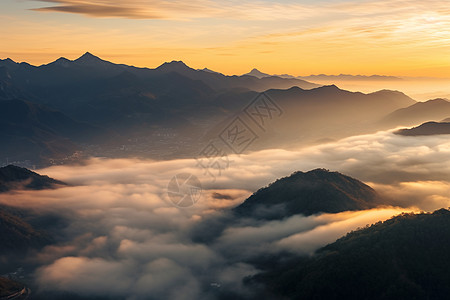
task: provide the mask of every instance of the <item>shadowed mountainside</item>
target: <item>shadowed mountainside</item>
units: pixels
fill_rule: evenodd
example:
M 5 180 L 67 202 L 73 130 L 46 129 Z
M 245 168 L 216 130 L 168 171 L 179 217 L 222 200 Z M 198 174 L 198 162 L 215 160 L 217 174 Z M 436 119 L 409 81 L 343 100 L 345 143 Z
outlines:
M 24 253 L 31 249 L 38 249 L 52 242 L 50 237 L 45 233 L 37 230 L 23 219 L 8 212 L 2 207 L 0 207 L 0 255 L 10 254 L 11 255 L 17 255 L 21 253 Z
M 0 168 L 0 192 L 4 192 L 15 189 L 24 189 L 37 190 L 53 188 L 64 185 L 66 185 L 66 183 L 54 179 L 47 176 L 40 175 L 25 168 L 18 167 L 13 165 L 8 165 L 8 166 Z
M 379 222 L 369 227 L 352 232 L 333 243 L 320 249 L 311 257 L 298 257 L 274 266 L 269 266 L 267 271 L 246 280 L 247 284 L 255 288 L 262 288 L 258 297 L 290 299 L 401 299 L 446 299 L 450 292 L 450 222 L 450 210 L 442 209 L 433 213 L 409 214 L 402 214 L 384 222 Z
M 345 211 L 363 210 L 376 207 L 382 204 L 382 200 L 378 194 L 370 187 L 355 179 L 336 172 L 332 172 L 322 169 L 318 169 L 307 172 L 295 172 L 291 176 L 279 179 L 267 187 L 260 189 L 251 196 L 243 203 L 233 210 L 238 216 L 245 217 L 250 217 L 260 219 L 280 219 L 297 214 L 310 215 L 320 213 L 337 213 Z

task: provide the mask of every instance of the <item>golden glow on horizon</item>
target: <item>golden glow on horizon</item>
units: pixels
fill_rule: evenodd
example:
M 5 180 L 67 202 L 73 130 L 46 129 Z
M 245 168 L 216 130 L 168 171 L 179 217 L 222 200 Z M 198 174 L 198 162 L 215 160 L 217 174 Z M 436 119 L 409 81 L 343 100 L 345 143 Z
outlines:
M 440 0 L 420 1 L 416 0 L 324 1 L 316 3 L 309 1 L 286 1 L 272 2 L 252 1 L 240 2 L 234 1 L 218 2 L 210 0 L 180 1 L 152 1 L 152 7 L 145 1 L 85 0 L 29 1 L 5 0 L 0 18 L 0 37 L 3 41 L 0 58 L 9 57 L 17 61 L 26 61 L 36 65 L 48 63 L 62 56 L 73 59 L 88 51 L 110 61 L 145 67 L 155 67 L 166 61 L 181 60 L 193 68 L 208 68 L 227 74 L 242 74 L 255 67 L 264 72 L 276 74 L 289 73 L 294 75 L 325 74 L 345 74 L 450 77 L 450 11 L 448 1 Z

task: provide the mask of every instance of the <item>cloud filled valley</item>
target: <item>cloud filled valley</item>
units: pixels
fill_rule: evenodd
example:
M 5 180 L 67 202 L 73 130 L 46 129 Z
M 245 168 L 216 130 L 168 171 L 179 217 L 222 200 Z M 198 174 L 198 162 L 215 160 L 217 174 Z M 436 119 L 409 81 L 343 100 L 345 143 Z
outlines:
M 69 186 L 51 190 L 10 192 L 1 196 L 2 204 L 27 209 L 39 215 L 56 215 L 66 220 L 57 228 L 53 228 L 56 242 L 29 256 L 26 262 L 37 267 L 33 274 L 39 292 L 60 291 L 71 292 L 85 296 L 101 296 L 131 299 L 213 299 L 230 296 L 250 297 L 250 292 L 242 284 L 242 280 L 261 271 L 258 262 L 280 253 L 292 255 L 310 255 L 316 250 L 357 228 L 384 220 L 405 211 L 429 211 L 450 206 L 450 144 L 446 135 L 426 137 L 404 137 L 385 131 L 371 135 L 355 136 L 331 143 L 291 151 L 278 149 L 265 150 L 238 156 L 230 156 L 230 167 L 214 180 L 198 167 L 194 159 L 159 161 L 132 159 L 109 159 L 93 158 L 78 165 L 49 167 L 38 172 L 66 182 Z M 296 215 L 277 220 L 265 220 L 233 217 L 230 209 L 240 204 L 254 192 L 277 179 L 299 170 L 306 171 L 317 168 L 335 170 L 361 180 L 389 199 L 391 205 L 368 210 L 306 216 Z M 176 208 L 167 195 L 167 184 L 173 176 L 180 173 L 192 173 L 200 179 L 203 189 L 200 200 L 194 205 L 186 208 Z

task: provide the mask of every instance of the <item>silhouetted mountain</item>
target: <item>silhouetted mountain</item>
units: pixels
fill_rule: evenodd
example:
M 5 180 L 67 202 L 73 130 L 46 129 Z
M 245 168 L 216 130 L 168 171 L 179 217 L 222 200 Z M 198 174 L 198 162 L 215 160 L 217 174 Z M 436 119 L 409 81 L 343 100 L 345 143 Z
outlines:
M 267 266 L 269 270 L 246 280 L 249 287 L 263 287 L 258 297 L 268 299 L 274 298 L 283 299 L 447 299 L 450 292 L 450 211 L 442 209 L 433 213 L 409 214 L 402 214 L 384 222 L 379 222 L 369 227 L 349 233 L 344 237 L 318 251 L 311 257 L 298 257 L 277 265 Z
M 436 99 L 423 102 L 419 102 L 405 108 L 403 108 L 393 112 L 382 119 L 381 123 L 385 124 L 392 127 L 397 126 L 412 126 L 420 124 L 429 121 L 439 121 L 449 116 L 450 114 L 450 102 L 444 99 Z
M 414 136 L 433 135 L 450 134 L 450 122 L 427 122 L 419 126 L 408 129 L 401 129 L 395 132 L 396 134 L 406 136 Z
M 0 60 L 0 66 L 4 66 L 11 70 L 16 84 L 20 87 L 25 87 L 39 94 L 45 92 L 42 86 L 64 86 L 65 89 L 70 88 L 73 84 L 83 82 L 87 83 L 96 78 L 105 78 L 117 75 L 125 70 L 133 73 L 146 80 L 150 79 L 159 78 L 163 75 L 171 72 L 175 72 L 193 80 L 200 80 L 215 90 L 220 90 L 234 88 L 242 88 L 261 91 L 271 88 L 288 88 L 294 86 L 299 86 L 303 88 L 311 88 L 319 86 L 302 80 L 296 79 L 286 80 L 282 78 L 274 78 L 270 80 L 259 80 L 258 78 L 247 76 L 226 76 L 219 73 L 201 70 L 195 70 L 189 67 L 181 61 L 174 61 L 166 63 L 155 69 L 139 68 L 125 65 L 115 64 L 101 59 L 88 52 L 79 58 L 73 61 L 69 60 L 65 58 L 61 58 L 49 64 L 38 67 L 23 68 L 19 68 L 17 63 L 10 60 Z
M 262 219 L 279 219 L 297 214 L 310 215 L 320 213 L 336 213 L 346 211 L 362 210 L 376 207 L 381 204 L 381 199 L 372 188 L 357 180 L 336 172 L 332 172 L 322 169 L 318 169 L 307 172 L 297 172 L 288 177 L 282 178 L 276 181 L 265 188 L 259 190 L 251 196 L 243 203 L 234 209 L 235 213 L 240 216 Z
M 222 74 L 223 75 L 222 73 L 218 72 L 215 71 L 208 68 L 205 68 L 201 69 L 197 69 L 197 71 L 202 71 L 212 73 L 218 74 Z
M 40 175 L 25 168 L 18 167 L 13 165 L 8 165 L 0 168 L 0 192 L 3 192 L 14 189 L 26 189 L 37 190 L 54 188 L 63 185 L 67 184 L 44 175 Z
M 245 75 L 256 77 L 258 78 L 271 77 L 272 75 L 260 72 L 258 69 L 255 68 L 253 69 L 248 73 L 244 74 Z M 280 75 L 279 77 L 281 77 Z
M 169 63 L 165 63 L 154 70 L 163 73 L 175 72 L 194 80 L 200 80 L 215 90 L 220 91 L 220 90 L 241 88 L 259 91 L 263 91 L 272 88 L 278 88 L 282 89 L 297 86 L 306 89 L 308 89 L 320 86 L 319 85 L 302 80 L 296 79 L 287 79 L 274 76 L 259 78 L 247 75 L 237 76 L 228 76 L 218 73 L 213 73 L 206 71 L 193 69 L 189 67 L 181 61 L 173 61 Z
M 185 72 L 191 72 L 196 74 L 197 70 L 192 69 L 185 64 L 184 62 L 180 61 L 171 61 L 173 62 L 168 62 L 164 63 L 155 69 L 157 70 L 166 73 L 172 72 L 176 72 L 182 74 Z
M 271 125 L 259 130 L 256 134 L 264 133 L 264 139 L 259 139 L 251 145 L 253 149 L 302 145 L 329 138 L 337 139 L 351 135 L 371 132 L 378 129 L 372 123 L 395 110 L 415 103 L 412 99 L 399 92 L 385 91 L 370 94 L 352 93 L 333 86 L 322 87 L 293 78 L 287 79 L 274 76 L 259 79 L 252 76 L 226 76 L 222 74 L 196 70 L 179 61 L 166 63 L 155 69 L 140 68 L 111 63 L 88 53 L 75 60 L 61 58 L 52 63 L 36 67 L 23 63 L 18 64 L 10 60 L 0 60 L 0 66 L 7 69 L 9 83 L 30 97 L 22 98 L 44 105 L 46 110 L 50 108 L 61 112 L 73 120 L 71 126 L 46 124 L 43 118 L 22 124 L 9 119 L 3 128 L 7 128 L 0 139 L 3 145 L 0 157 L 5 157 L 35 160 L 46 158 L 63 158 L 80 149 L 94 149 L 91 153 L 104 156 L 131 155 L 138 156 L 153 155 L 160 150 L 153 148 L 156 143 L 175 150 L 163 153 L 181 153 L 176 155 L 197 155 L 210 136 L 217 137 L 217 131 L 222 131 L 236 114 L 241 112 L 261 91 L 270 88 L 266 93 L 280 106 L 282 116 L 270 121 Z M 180 138 L 166 141 L 155 137 L 154 132 L 163 128 L 170 128 L 177 132 Z M 147 151 L 143 151 L 143 145 L 125 146 L 131 142 L 146 143 Z M 3 110 L 7 115 L 12 107 L 7 107 Z M 132 149 L 137 150 L 124 150 L 119 153 L 117 149 Z M 185 147 L 188 140 L 191 147 Z M 295 86 L 313 89 L 303 89 Z

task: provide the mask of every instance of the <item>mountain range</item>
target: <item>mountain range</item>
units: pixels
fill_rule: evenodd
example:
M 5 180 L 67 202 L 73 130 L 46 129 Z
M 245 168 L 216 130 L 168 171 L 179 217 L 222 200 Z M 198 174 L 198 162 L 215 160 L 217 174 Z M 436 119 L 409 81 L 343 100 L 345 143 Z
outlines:
M 278 147 L 290 147 L 313 144 L 323 140 L 337 139 L 403 125 L 410 126 L 433 120 L 441 120 L 443 108 L 430 109 L 430 114 L 416 116 L 415 101 L 401 92 L 384 90 L 368 94 L 345 91 L 334 85 L 322 86 L 298 79 L 273 76 L 258 78 L 251 75 L 228 76 L 209 70 L 194 70 L 179 60 L 165 63 L 155 69 L 141 68 L 108 62 L 88 52 L 73 61 L 62 57 L 49 64 L 38 66 L 15 62 L 10 59 L 0 60 L 0 111 L 2 115 L 0 131 L 0 161 L 14 161 L 18 163 L 28 160 L 35 164 L 65 163 L 80 155 L 115 157 L 145 157 L 158 158 L 195 157 L 211 140 L 215 138 L 238 116 L 244 116 L 244 121 L 259 138 L 249 147 L 248 151 Z M 277 117 L 266 118 L 264 128 L 245 116 L 244 109 L 256 101 L 262 90 L 281 109 Z M 445 106 L 446 100 L 442 100 L 439 106 Z M 173 133 L 166 135 L 167 130 Z
M 362 75 L 352 75 L 346 74 L 332 75 L 318 74 L 320 75 L 299 76 L 295 76 L 287 74 L 276 75 L 272 75 L 262 72 L 255 68 L 249 72 L 244 75 L 252 76 L 258 78 L 262 78 L 275 76 L 283 78 L 294 78 L 304 80 L 313 81 L 330 81 L 334 80 L 339 81 L 345 80 L 360 81 L 383 81 L 402 80 L 402 78 L 397 77 L 393 76 L 377 75 L 372 75 L 368 76 Z

